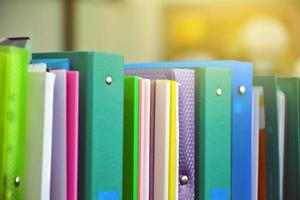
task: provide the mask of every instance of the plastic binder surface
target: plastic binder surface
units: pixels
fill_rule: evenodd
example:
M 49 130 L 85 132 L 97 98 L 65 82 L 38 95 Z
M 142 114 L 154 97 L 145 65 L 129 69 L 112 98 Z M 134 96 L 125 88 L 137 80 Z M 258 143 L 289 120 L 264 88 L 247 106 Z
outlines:
M 226 69 L 210 68 L 202 68 L 197 70 L 196 83 L 196 148 L 196 166 L 197 170 L 196 173 L 198 188 L 196 188 L 196 199 L 214 200 L 221 199 L 231 199 L 231 124 L 231 75 L 230 70 Z
M 27 102 L 27 90 L 29 54 L 25 49 L 14 47 L 0 46 L 0 100 L 0 176 L 0 198 L 8 200 L 13 200 L 15 199 L 20 200 L 24 199 L 24 190 L 25 186 L 24 182 L 25 158 L 26 134 L 26 124 Z

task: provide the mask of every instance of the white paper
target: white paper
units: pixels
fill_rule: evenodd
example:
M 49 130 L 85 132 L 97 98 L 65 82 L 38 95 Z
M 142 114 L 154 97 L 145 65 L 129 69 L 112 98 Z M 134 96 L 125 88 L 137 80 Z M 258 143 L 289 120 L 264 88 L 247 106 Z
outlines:
M 144 172 L 145 176 L 144 181 L 145 181 L 144 186 L 144 199 L 149 199 L 149 176 L 150 152 L 150 108 L 151 90 L 151 81 L 149 80 L 148 79 L 145 83 L 145 105 L 142 105 L 146 107 L 144 108 L 145 112 L 145 123 L 144 121 L 145 127 L 145 157 L 144 155 L 145 161 L 145 165 Z
M 252 93 L 252 200 L 257 200 L 258 198 L 258 177 L 259 157 L 259 137 L 260 109 L 259 101 L 260 97 L 260 93 L 262 92 L 262 88 L 260 87 L 254 87 Z
M 279 163 L 280 177 L 279 182 L 280 180 L 280 199 L 283 199 L 283 183 L 284 165 L 284 151 L 285 125 L 285 94 L 281 91 L 277 91 L 278 112 L 278 116 L 279 134 L 279 157 Z
M 26 179 L 25 199 L 36 200 L 50 200 L 50 176 L 51 172 L 52 138 L 53 114 L 53 99 L 54 93 L 55 75 L 51 73 L 41 72 L 29 72 L 28 91 L 28 107 L 27 134 L 26 157 L 26 166 L 25 173 Z
M 170 122 L 170 82 L 166 81 L 156 81 L 155 114 L 155 150 L 154 173 L 154 200 L 168 200 L 168 190 L 169 184 L 168 186 L 169 163 L 169 144 Z

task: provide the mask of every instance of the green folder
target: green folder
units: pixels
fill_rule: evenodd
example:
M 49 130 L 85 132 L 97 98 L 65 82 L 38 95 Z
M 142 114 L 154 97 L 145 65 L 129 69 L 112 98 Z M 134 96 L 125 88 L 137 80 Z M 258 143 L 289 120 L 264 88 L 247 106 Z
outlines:
M 127 76 L 129 77 L 125 77 L 124 102 L 124 146 L 123 169 L 123 200 L 138 200 L 138 143 L 139 137 L 138 139 L 139 123 L 139 77 Z
M 299 122 L 300 124 L 300 118 L 299 114 L 300 110 L 300 84 L 298 78 L 279 78 L 278 83 L 280 90 L 284 92 L 286 101 L 286 126 L 285 124 L 286 129 L 285 134 L 285 155 L 284 188 L 284 192 L 283 199 L 294 200 L 300 199 L 300 187 L 299 183 L 300 179 L 299 156 L 299 151 L 300 147 L 299 143 L 300 131 Z
M 25 198 L 24 193 L 24 178 L 26 134 L 27 88 L 29 54 L 27 50 L 15 47 L 4 46 L 0 46 L 0 126 L 0 199 L 11 200 L 21 200 Z
M 229 69 L 217 68 L 210 68 L 196 68 L 196 73 L 196 126 L 196 199 L 207 200 L 231 199 L 231 72 Z
M 279 139 L 278 110 L 278 104 L 277 100 L 278 82 L 277 77 L 273 76 L 258 76 L 254 78 L 254 85 L 263 87 L 264 98 L 265 114 L 265 119 L 266 119 L 265 123 L 266 127 L 265 126 L 266 134 L 266 167 L 267 171 L 266 178 L 267 187 L 266 188 L 267 200 L 280 200 L 280 185 L 279 178 L 280 174 L 279 167 Z
M 79 150 L 78 199 L 82 200 L 109 199 L 122 199 L 122 182 L 123 160 L 123 98 L 124 74 L 123 57 L 118 55 L 96 52 L 57 52 L 55 53 L 40 53 L 32 55 L 34 59 L 55 58 L 66 58 L 70 60 L 72 70 L 76 70 L 80 72 L 79 117 Z

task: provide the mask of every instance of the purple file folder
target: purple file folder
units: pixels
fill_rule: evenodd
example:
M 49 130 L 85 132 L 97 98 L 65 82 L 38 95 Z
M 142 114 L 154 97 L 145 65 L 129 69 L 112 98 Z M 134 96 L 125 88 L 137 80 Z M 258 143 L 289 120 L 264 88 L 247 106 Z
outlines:
M 179 188 L 179 192 L 178 196 L 180 200 L 191 200 L 195 199 L 194 189 L 195 187 L 195 148 L 194 150 L 195 143 L 194 139 L 195 135 L 195 74 L 194 70 L 190 69 L 126 69 L 125 71 L 126 75 L 135 76 L 139 76 L 143 78 L 152 79 L 162 79 L 175 80 L 179 85 L 179 136 L 179 175 L 178 179 Z M 153 184 L 153 180 L 150 179 L 150 191 L 154 191 L 151 187 Z M 154 200 L 153 199 L 150 193 L 150 200 Z M 150 163 L 154 163 L 151 160 Z M 180 180 L 183 178 L 185 180 Z M 150 144 L 151 146 L 154 144 Z M 151 178 L 154 176 L 150 176 Z

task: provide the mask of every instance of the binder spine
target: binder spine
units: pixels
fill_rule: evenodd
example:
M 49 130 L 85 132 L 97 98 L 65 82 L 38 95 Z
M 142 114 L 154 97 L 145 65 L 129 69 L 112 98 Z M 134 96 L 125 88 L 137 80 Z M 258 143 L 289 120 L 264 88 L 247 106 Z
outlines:
M 1 129 L 1 140 L 0 175 L 1 182 L 0 185 L 0 198 L 9 200 L 12 199 L 24 199 L 24 178 L 26 133 L 27 94 L 28 66 L 29 59 L 29 55 L 26 50 L 13 47 L 1 47 L 0 52 L 6 61 L 3 67 L 5 72 L 4 79 L 4 99 L 2 100 L 3 112 L 3 120 Z
M 252 142 L 251 144 L 252 138 L 252 64 L 248 63 L 238 62 L 232 62 L 232 107 L 232 200 L 252 200 L 252 172 L 251 168 L 252 164 L 252 149 L 251 151 Z
M 230 70 L 226 69 L 208 68 L 200 68 L 196 70 L 196 187 L 196 199 L 210 200 L 223 199 L 231 199 L 231 116 L 231 77 Z
M 123 124 L 124 94 L 123 96 L 124 80 L 123 57 L 116 55 L 108 55 L 100 53 L 90 53 L 92 65 L 89 76 L 90 80 L 90 88 L 89 95 L 91 104 L 89 106 L 88 104 L 91 117 L 91 134 L 89 137 L 91 146 L 86 148 L 91 148 L 90 159 L 90 181 L 91 191 L 90 200 L 103 197 L 110 199 L 117 197 L 122 198 L 123 152 Z

